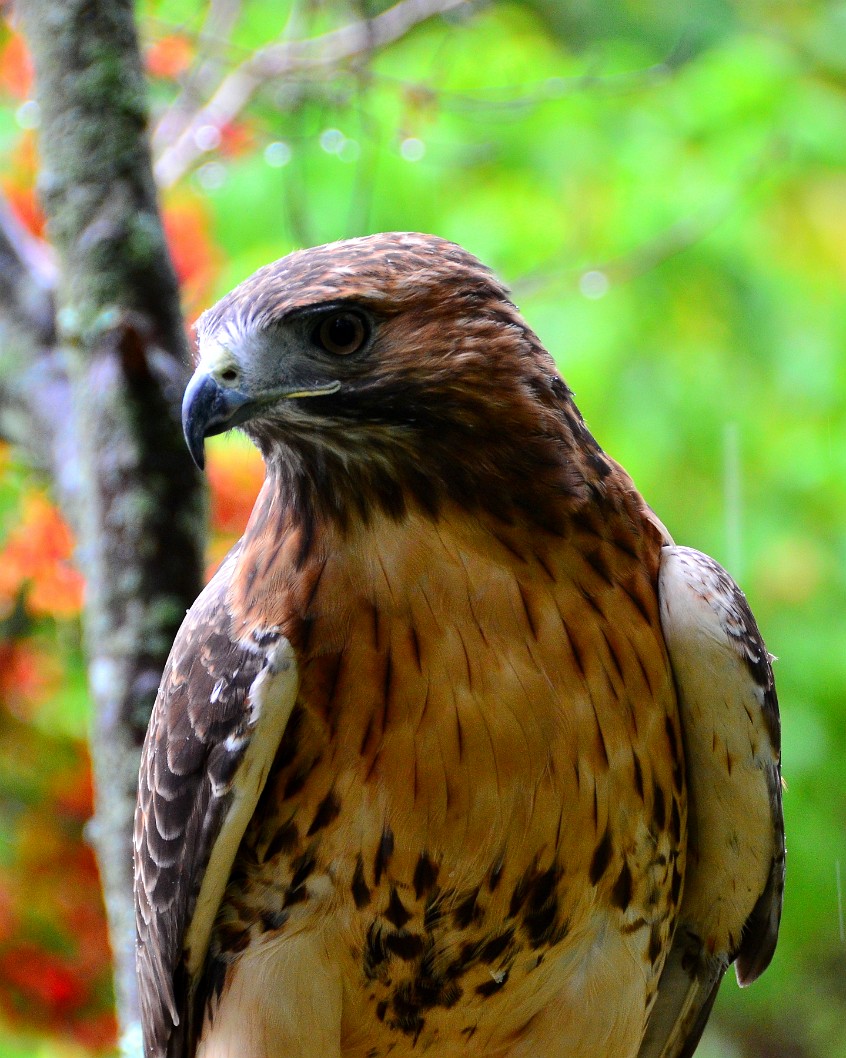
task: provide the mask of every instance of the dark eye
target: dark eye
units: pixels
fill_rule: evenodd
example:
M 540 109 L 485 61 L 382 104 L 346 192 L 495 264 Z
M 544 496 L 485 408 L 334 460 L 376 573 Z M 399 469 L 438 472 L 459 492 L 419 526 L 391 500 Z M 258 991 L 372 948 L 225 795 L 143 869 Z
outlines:
M 344 356 L 354 353 L 363 346 L 368 336 L 368 328 L 363 318 L 355 313 L 346 311 L 332 313 L 323 318 L 313 332 L 312 339 L 321 347 L 332 354 Z

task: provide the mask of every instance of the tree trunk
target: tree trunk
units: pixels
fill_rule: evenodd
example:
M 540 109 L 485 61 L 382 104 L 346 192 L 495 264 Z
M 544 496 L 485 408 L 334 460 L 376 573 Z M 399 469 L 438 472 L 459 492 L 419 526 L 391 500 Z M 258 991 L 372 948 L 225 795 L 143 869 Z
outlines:
M 131 835 L 140 748 L 168 650 L 181 620 L 201 586 L 203 509 L 200 481 L 182 441 L 178 411 L 189 362 L 176 285 L 159 218 L 146 133 L 145 91 L 130 0 L 23 0 L 19 7 L 35 63 L 42 165 L 39 185 L 50 239 L 58 254 L 55 327 L 32 332 L 32 358 L 49 365 L 49 385 L 34 390 L 32 377 L 17 395 L 28 416 L 14 433 L 38 458 L 49 461 L 61 500 L 77 533 L 79 558 L 87 584 L 84 618 L 94 710 L 92 741 L 97 810 L 90 831 L 99 858 L 115 960 L 116 993 L 120 1023 L 125 1033 L 138 1025 L 134 961 Z M 34 280 L 19 257 L 21 285 Z M 7 364 L 3 386 L 12 390 Z M 44 428 L 55 435 L 45 442 Z

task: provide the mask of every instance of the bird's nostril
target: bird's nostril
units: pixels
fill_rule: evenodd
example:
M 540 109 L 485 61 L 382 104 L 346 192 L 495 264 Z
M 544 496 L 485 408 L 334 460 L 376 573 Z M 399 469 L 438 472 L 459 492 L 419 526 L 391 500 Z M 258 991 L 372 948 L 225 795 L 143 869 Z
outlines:
M 221 373 L 220 379 L 227 383 L 233 383 L 237 381 L 239 376 L 237 370 L 233 368 L 228 368 Z

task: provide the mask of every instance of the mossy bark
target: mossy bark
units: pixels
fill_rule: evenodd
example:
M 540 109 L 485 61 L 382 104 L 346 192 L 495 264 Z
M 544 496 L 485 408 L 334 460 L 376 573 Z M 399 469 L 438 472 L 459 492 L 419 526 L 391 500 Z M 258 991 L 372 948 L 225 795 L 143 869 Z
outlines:
M 19 7 L 35 63 L 42 165 L 39 188 L 59 266 L 56 294 L 57 354 L 66 371 L 77 474 L 70 515 L 78 534 L 80 562 L 86 577 L 85 623 L 95 720 L 92 735 L 97 811 L 91 832 L 101 867 L 114 951 L 117 1005 L 124 1030 L 137 1023 L 132 892 L 131 830 L 140 747 L 166 656 L 177 627 L 201 586 L 203 509 L 200 482 L 182 441 L 178 409 L 189 363 L 176 285 L 159 218 L 147 140 L 145 94 L 132 7 L 130 0 L 23 0 Z M 54 474 L 67 473 L 68 467 L 54 466 Z

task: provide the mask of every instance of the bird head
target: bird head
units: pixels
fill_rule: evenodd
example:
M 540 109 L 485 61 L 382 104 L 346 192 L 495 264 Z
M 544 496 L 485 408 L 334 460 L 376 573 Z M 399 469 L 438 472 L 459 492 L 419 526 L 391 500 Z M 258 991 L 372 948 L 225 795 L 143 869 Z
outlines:
M 529 473 L 536 479 L 554 465 L 559 477 L 566 478 L 560 442 L 567 416 L 585 430 L 551 359 L 491 271 L 461 247 L 434 236 L 390 232 L 298 251 L 259 270 L 201 316 L 197 324 L 198 362 L 183 402 L 183 426 L 192 457 L 202 468 L 205 438 L 239 425 L 259 447 L 270 472 L 281 472 L 288 488 L 308 483 L 318 497 L 352 495 L 363 510 L 374 500 L 394 514 L 404 509 L 411 493 L 424 506 L 434 509 L 446 493 L 466 504 L 515 493 L 514 480 Z

